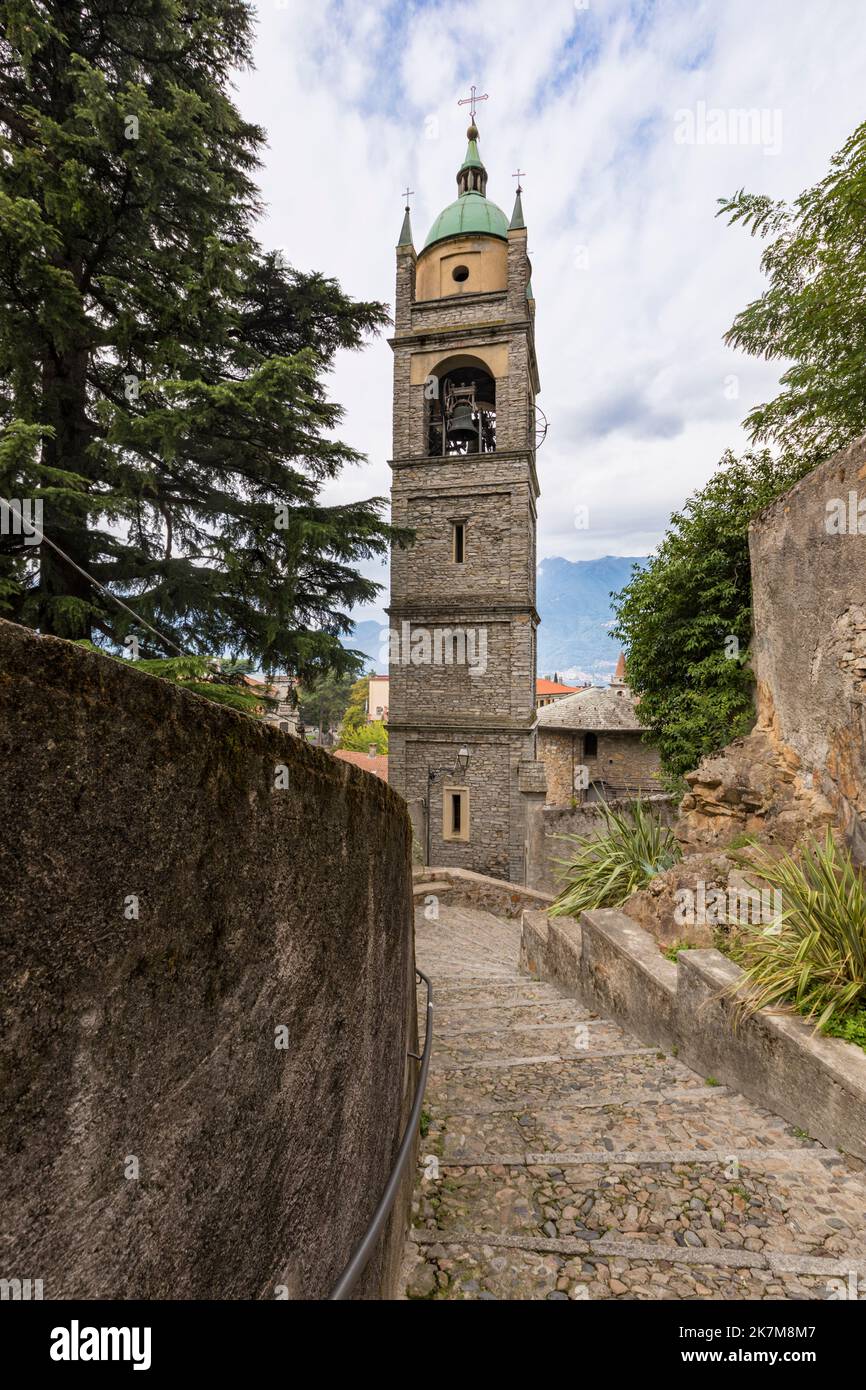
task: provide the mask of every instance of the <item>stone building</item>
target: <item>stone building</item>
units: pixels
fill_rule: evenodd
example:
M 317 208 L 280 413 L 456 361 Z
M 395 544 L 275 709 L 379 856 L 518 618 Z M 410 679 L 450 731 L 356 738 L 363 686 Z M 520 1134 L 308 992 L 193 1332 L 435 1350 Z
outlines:
M 295 696 L 297 678 L 282 674 L 276 674 L 263 681 L 253 677 L 245 677 L 245 684 L 252 693 L 261 695 L 263 700 L 261 717 L 263 721 L 293 735 L 299 734 L 300 719 Z
M 534 338 L 534 307 L 519 186 L 511 220 L 486 197 L 487 173 L 478 151 L 478 129 L 472 121 L 465 158 L 457 174 L 458 196 L 434 221 L 420 254 L 414 250 L 408 206 L 397 248 L 394 362 L 392 519 L 416 531 L 414 546 L 391 552 L 389 781 L 407 800 L 427 863 L 461 867 L 522 882 L 525 874 L 527 804 L 543 800 L 543 770 L 533 761 L 537 614 L 535 604 L 536 532 L 535 400 L 539 385 Z
M 366 716 L 368 722 L 379 720 L 387 721 L 389 712 L 389 677 L 371 673 L 368 680 L 368 691 L 366 705 Z
M 659 791 L 659 756 L 656 749 L 643 741 L 644 727 L 636 714 L 636 699 L 626 683 L 624 662 L 621 656 L 616 674 L 609 687 L 589 687 L 543 708 L 538 714 L 537 753 L 546 771 L 547 805 L 563 807 L 638 793 L 651 794 Z

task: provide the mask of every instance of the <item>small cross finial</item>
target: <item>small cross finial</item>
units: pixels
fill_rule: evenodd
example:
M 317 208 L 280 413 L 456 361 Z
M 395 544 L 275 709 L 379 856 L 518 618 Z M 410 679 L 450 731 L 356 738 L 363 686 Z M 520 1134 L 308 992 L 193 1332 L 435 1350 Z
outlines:
M 414 190 L 411 190 L 407 184 L 407 188 L 403 194 L 406 200 L 405 209 L 407 212 L 410 210 L 409 203 L 409 197 L 414 195 Z
M 476 103 L 488 99 L 488 95 L 484 94 L 480 96 L 476 96 L 476 86 L 473 84 L 470 89 L 470 96 L 464 99 L 458 99 L 458 105 L 470 104 L 470 115 L 472 124 L 475 125 Z
M 526 171 L 522 171 L 518 168 L 511 176 L 518 179 L 517 187 L 516 191 L 518 194 L 522 192 L 522 186 L 520 182 L 521 178 L 525 176 Z

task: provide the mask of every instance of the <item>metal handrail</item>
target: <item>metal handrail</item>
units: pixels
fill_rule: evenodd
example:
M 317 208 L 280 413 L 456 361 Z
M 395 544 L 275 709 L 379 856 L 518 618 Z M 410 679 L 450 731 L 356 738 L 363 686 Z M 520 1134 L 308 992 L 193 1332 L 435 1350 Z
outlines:
M 426 1029 L 424 1044 L 420 1057 L 413 1053 L 408 1054 L 421 1062 L 413 1105 L 394 1165 L 384 1191 L 363 1237 L 349 1261 L 329 1297 L 329 1301 L 344 1301 L 351 1295 L 373 1252 L 396 1199 L 405 1168 L 413 1149 L 420 1118 L 431 1054 L 432 1036 L 432 986 L 429 977 L 416 967 L 415 974 L 427 988 Z

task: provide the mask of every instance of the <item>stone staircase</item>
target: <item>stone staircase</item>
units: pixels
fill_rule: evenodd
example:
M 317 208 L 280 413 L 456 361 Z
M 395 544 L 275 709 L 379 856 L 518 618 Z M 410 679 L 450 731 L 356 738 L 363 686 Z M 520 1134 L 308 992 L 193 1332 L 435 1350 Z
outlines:
M 433 979 L 434 1045 L 405 1277 L 408 1298 L 469 1299 L 819 1299 L 852 1297 L 859 1285 L 866 1298 L 866 1179 L 853 1161 L 820 1145 L 782 1120 L 586 1010 L 556 987 L 517 973 L 520 925 L 465 906 L 440 904 L 436 920 L 419 907 L 416 928 L 417 963 Z

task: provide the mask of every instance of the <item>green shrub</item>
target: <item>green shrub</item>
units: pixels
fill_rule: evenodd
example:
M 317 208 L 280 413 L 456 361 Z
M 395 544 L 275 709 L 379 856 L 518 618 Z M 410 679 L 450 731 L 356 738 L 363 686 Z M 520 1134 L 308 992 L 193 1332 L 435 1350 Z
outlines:
M 739 994 L 738 1015 L 745 1016 L 766 1005 L 788 1003 L 816 1023 L 816 1030 L 824 1032 L 848 1013 L 866 1005 L 866 885 L 849 852 L 838 847 L 828 829 L 824 844 L 812 840 L 797 858 L 789 854 L 774 859 L 765 850 L 752 858 L 748 867 L 772 888 L 781 891 L 782 912 L 770 926 L 742 928 L 738 934 L 736 956 L 745 972 L 732 991 Z
M 377 754 L 388 754 L 388 732 L 382 719 L 349 726 L 344 722 L 339 742 L 339 748 L 367 753 L 371 745 L 375 745 Z
M 685 950 L 697 949 L 696 944 L 684 939 L 673 943 L 662 950 L 662 954 L 665 958 L 673 963 L 677 963 L 679 953 Z
M 853 1043 L 866 1051 L 866 1005 L 840 1017 L 831 1019 L 826 1029 L 828 1034 Z
M 680 857 L 681 852 L 672 833 L 639 798 L 626 812 L 615 811 L 604 803 L 599 803 L 606 826 L 600 835 L 562 836 L 563 840 L 571 841 L 575 848 L 571 858 L 557 861 L 565 867 L 565 886 L 551 909 L 551 914 L 577 916 L 583 911 L 600 907 L 617 907 L 657 874 L 672 866 Z

